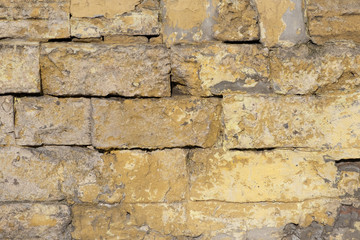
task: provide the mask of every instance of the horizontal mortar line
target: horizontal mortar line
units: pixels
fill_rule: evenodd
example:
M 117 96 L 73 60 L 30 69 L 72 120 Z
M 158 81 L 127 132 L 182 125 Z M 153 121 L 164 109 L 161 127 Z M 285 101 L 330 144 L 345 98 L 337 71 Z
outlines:
M 63 200 L 59 200 L 43 201 L 32 201 L 28 200 L 16 201 L 0 201 L 0 207 L 1 205 L 24 204 L 35 204 L 52 205 L 69 205 L 64 199 Z

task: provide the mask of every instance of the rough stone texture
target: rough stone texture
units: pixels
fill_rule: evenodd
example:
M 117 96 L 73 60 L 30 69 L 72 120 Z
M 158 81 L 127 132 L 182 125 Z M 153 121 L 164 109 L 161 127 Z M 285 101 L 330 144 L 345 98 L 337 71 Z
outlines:
M 138 45 L 130 46 L 110 44 L 88 44 L 82 43 L 72 44 L 52 44 L 42 46 L 41 57 L 41 68 L 43 89 L 44 93 L 55 95 L 92 95 L 105 96 L 110 94 L 126 96 L 146 96 L 150 97 L 170 96 L 170 59 L 168 51 L 162 45 Z
M 98 1 L 93 0 L 89 1 L 85 0 L 76 0 L 71 2 L 71 10 L 72 18 L 70 19 L 71 31 L 71 35 L 80 38 L 87 38 L 121 34 L 132 35 L 159 35 L 160 31 L 159 14 L 159 2 L 155 0 L 147 0 L 143 1 L 137 0 L 128 0 L 119 2 L 114 0 Z
M 22 203 L 23 204 L 8 204 L 0 205 L 0 239 L 27 239 L 66 240 L 71 239 L 69 225 L 71 221 L 70 210 L 68 206 L 64 205 L 58 205 Z
M 0 38 L 15 38 L 38 39 L 61 38 L 65 38 L 70 36 L 69 19 L 69 14 L 70 0 L 62 0 L 58 1 L 50 0 L 37 1 L 31 0 L 32 1 L 24 0 L 12 1 L 2 0 L 0 6 Z
M 194 150 L 190 158 L 191 164 L 190 170 L 191 178 L 191 184 L 190 197 L 192 201 L 203 200 L 215 200 L 231 202 L 260 202 L 265 201 L 288 202 L 300 201 L 323 197 L 338 197 L 348 192 L 354 195 L 354 189 L 359 189 L 359 174 L 347 172 L 340 174 L 334 162 L 324 161 L 324 153 L 292 151 L 286 150 L 278 150 L 261 152 L 245 151 L 234 151 L 228 152 L 218 149 L 211 150 Z
M 216 142 L 219 134 L 219 122 L 220 108 L 218 99 L 204 99 L 191 97 L 187 98 L 175 97 L 170 99 L 128 99 L 119 101 L 115 100 L 92 99 L 94 128 L 93 129 L 93 145 L 100 148 L 154 148 L 177 147 L 191 146 L 210 147 Z M 118 119 L 114 122 L 110 119 Z
M 172 81 L 178 83 L 175 89 L 182 93 L 203 96 L 209 96 L 235 92 L 240 93 L 267 93 L 272 92 L 271 85 L 268 81 L 269 74 L 268 59 L 268 49 L 260 47 L 262 45 L 249 45 L 211 44 L 206 46 L 192 45 L 174 46 L 171 48 L 172 52 L 171 56 L 172 62 Z
M 308 39 L 306 33 L 306 27 L 304 17 L 304 0 L 254 0 L 256 4 L 259 15 L 260 24 L 261 42 L 268 47 L 281 45 L 290 46 L 300 43 L 306 42 Z
M 360 2 L 355 0 L 307 0 L 307 7 L 308 23 L 309 33 L 312 41 L 318 44 L 322 44 L 329 41 L 347 40 L 360 43 L 360 30 L 357 23 L 360 23 Z
M 292 48 L 280 49 L 280 48 L 270 52 L 270 77 L 271 81 L 274 85 L 274 91 L 283 94 L 322 94 L 335 93 L 337 94 L 358 91 L 360 86 L 360 47 L 352 45 L 328 45 L 323 47 L 319 47 L 312 45 L 303 45 Z
M 1 63 L 0 70 L 0 94 L 9 93 L 35 93 L 40 92 L 40 85 L 39 62 L 39 46 L 37 43 L 15 42 L 5 42 L 0 44 Z
M 232 95 L 226 96 L 223 102 L 223 107 L 225 130 L 225 138 L 224 143 L 227 148 L 262 148 L 285 147 L 305 147 L 315 149 L 358 149 L 360 146 L 359 136 L 360 132 L 360 126 L 358 121 L 360 112 L 359 95 L 355 93 L 347 95 L 332 95 L 320 97 L 310 96 L 268 96 Z
M 65 145 L 91 145 L 90 132 L 90 100 L 82 98 L 59 98 L 47 96 L 42 97 L 31 97 L 15 98 L 15 105 L 16 112 L 15 117 L 15 133 L 17 145 L 31 145 L 35 146 L 44 144 Z
M 11 96 L 0 96 L 0 145 L 4 145 L 9 144 L 14 142 L 14 114 L 13 101 L 13 97 Z
M 223 41 L 246 41 L 259 40 L 260 36 L 259 28 L 258 24 L 258 18 L 256 8 L 250 0 L 220 0 L 220 1 L 216 8 L 216 13 L 215 22 L 213 28 L 213 34 L 214 38 Z

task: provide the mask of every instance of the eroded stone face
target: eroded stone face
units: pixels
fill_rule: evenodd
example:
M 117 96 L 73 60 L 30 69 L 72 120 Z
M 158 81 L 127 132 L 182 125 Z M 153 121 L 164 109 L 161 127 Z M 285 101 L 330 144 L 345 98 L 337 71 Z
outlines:
M 170 147 L 193 146 L 210 147 L 216 142 L 219 132 L 219 120 L 220 108 L 218 99 L 204 99 L 192 97 L 188 98 L 174 97 L 175 98 L 153 99 L 128 99 L 119 101 L 115 100 L 92 99 L 94 128 L 93 129 L 93 145 L 100 148 L 161 148 Z M 117 119 L 115 122 L 110 119 Z
M 229 95 L 224 98 L 223 107 L 225 130 L 225 138 L 224 143 L 227 148 L 261 148 L 284 147 L 298 147 L 316 149 L 356 149 L 360 147 L 359 137 L 360 131 L 358 122 L 360 105 L 359 104 L 359 94 L 353 94 L 336 96 L 332 95 L 320 97 L 312 96 L 251 96 Z
M 304 0 L 255 0 L 256 5 L 259 16 L 260 24 L 261 42 L 266 46 L 272 47 L 273 46 L 290 46 L 307 41 L 305 21 L 304 18 Z
M 360 48 L 353 45 L 328 45 L 323 47 L 319 47 L 311 45 L 302 45 L 297 47 L 285 49 L 277 49 L 270 52 L 270 77 L 271 81 L 274 85 L 274 91 L 283 94 L 309 94 L 350 93 L 358 90 L 360 86 Z
M 331 41 L 346 40 L 352 41 L 360 44 L 360 30 L 357 23 L 360 23 L 360 2 L 356 0 L 307 0 L 307 9 L 309 32 L 311 38 L 315 43 L 320 44 Z
M 326 153 L 293 151 L 289 150 L 278 150 L 261 152 L 245 151 L 226 151 L 219 149 L 211 150 L 194 150 L 191 155 L 191 165 L 190 169 L 191 179 L 190 199 L 194 201 L 201 200 L 201 201 L 214 200 L 232 202 L 255 202 L 260 201 L 288 202 L 303 201 L 307 199 L 321 198 L 334 198 L 347 194 L 345 193 L 354 194 L 354 190 L 359 188 L 359 174 L 347 172 L 339 172 L 333 161 L 324 161 L 328 157 Z
M 5 239 L 54 239 L 59 240 L 66 239 L 71 239 L 69 225 L 71 221 L 70 210 L 68 206 L 59 204 L 37 204 L 25 203 L 17 204 L 11 203 L 13 204 L 4 204 L 0 205 L 0 238 Z
M 0 99 L 0 145 L 4 145 L 9 144 L 14 142 L 14 114 L 13 101 L 13 97 L 11 96 L 1 96 Z
M 98 44 L 78 43 L 76 44 L 47 44 L 42 48 L 41 57 L 42 84 L 44 93 L 55 95 L 90 95 L 105 96 L 111 94 L 125 96 L 144 96 L 153 97 L 170 96 L 170 58 L 166 48 L 160 45 L 136 45 L 132 46 L 109 44 Z
M 221 95 L 227 93 L 247 93 L 268 93 L 272 92 L 271 85 L 268 81 L 269 74 L 268 63 L 268 48 L 263 48 L 259 45 L 252 45 L 212 44 L 203 46 L 197 45 L 191 45 L 173 46 L 171 56 L 172 64 L 172 81 L 179 83 L 176 87 L 178 91 L 187 94 L 203 96 Z
M 76 0 L 71 2 L 71 9 L 72 17 L 70 21 L 71 29 L 71 35 L 80 38 L 91 38 L 104 36 L 121 34 L 132 35 L 160 35 L 159 10 L 159 2 L 155 0 L 150 0 L 142 1 L 138 0 L 116 1 L 112 0 L 100 1 L 93 0 L 89 1 L 85 0 Z
M 17 144 L 22 145 L 33 145 L 33 146 L 45 144 L 62 145 L 90 145 L 90 100 L 82 98 L 59 98 L 47 96 L 42 97 L 31 97 L 15 98 L 15 105 L 16 112 L 15 119 L 15 134 Z
M 54 38 L 66 38 L 70 36 L 69 19 L 70 0 L 66 0 L 54 1 L 55 0 L 33 1 L 19 0 L 21 1 L 1 1 L 0 12 L 0 38 L 15 38 L 38 39 L 36 40 Z
M 39 45 L 36 43 L 14 42 L 5 42 L 0 44 L 1 61 L 0 72 L 0 93 L 35 93 L 40 92 L 39 58 Z

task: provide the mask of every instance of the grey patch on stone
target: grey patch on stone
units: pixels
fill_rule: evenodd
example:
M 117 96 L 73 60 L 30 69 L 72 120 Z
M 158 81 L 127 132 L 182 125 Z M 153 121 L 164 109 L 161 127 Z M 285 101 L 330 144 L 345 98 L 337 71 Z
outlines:
M 212 94 L 220 94 L 228 90 L 232 91 L 232 92 L 236 91 L 250 93 L 272 93 L 274 92 L 272 86 L 273 85 L 266 81 L 266 79 L 256 76 L 251 76 L 251 79 L 259 79 L 257 82 L 256 86 L 252 87 L 245 87 L 245 81 L 243 80 L 238 80 L 235 82 L 223 81 L 211 87 L 210 89 Z
M 280 36 L 280 40 L 289 41 L 293 43 L 302 43 L 307 42 L 309 38 L 308 37 L 306 33 L 306 28 L 304 14 L 302 7 L 302 1 L 304 0 L 291 0 L 294 4 L 295 2 L 295 7 L 293 11 L 292 12 L 289 8 L 287 10 L 283 16 L 283 21 L 285 22 L 286 26 L 285 30 L 284 31 Z
M 277 240 L 281 238 L 282 234 L 282 230 L 281 228 L 269 227 L 263 227 L 265 228 L 251 230 L 246 232 L 246 240 L 255 240 L 264 239 L 264 236 L 266 236 L 266 240 Z

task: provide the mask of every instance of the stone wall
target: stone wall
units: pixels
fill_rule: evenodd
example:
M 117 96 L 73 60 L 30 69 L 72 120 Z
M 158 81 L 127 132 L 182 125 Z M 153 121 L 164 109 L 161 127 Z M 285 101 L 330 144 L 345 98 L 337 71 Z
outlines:
M 315 240 L 319 239 L 360 240 L 360 2 L 356 0 L 87 0 L 1 0 L 0 9 L 0 239 L 68 239 L 219 240 Z

